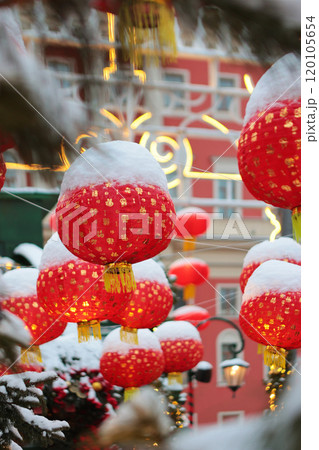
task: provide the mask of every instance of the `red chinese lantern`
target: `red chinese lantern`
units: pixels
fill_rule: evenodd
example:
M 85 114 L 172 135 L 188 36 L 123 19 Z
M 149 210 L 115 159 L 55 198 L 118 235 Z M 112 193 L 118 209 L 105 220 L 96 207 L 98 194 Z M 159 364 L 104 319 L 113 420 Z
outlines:
M 97 9 L 98 11 L 110 13 L 116 15 L 118 15 L 121 6 L 123 2 L 122 0 L 91 0 L 89 5 L 93 8 Z
M 195 247 L 195 240 L 197 236 L 204 234 L 207 230 L 210 224 L 210 217 L 208 213 L 200 208 L 190 207 L 179 210 L 176 215 L 176 219 L 175 230 L 178 237 L 185 239 L 183 250 L 186 251 L 193 250 Z
M 176 279 L 175 283 L 176 285 L 184 288 L 184 300 L 195 299 L 195 290 L 196 286 L 201 284 L 205 282 L 209 277 L 209 268 L 208 264 L 204 261 L 200 259 L 196 258 L 181 258 L 172 263 L 169 269 L 169 275 L 175 275 Z
M 290 238 L 286 237 L 281 237 L 272 241 L 267 240 L 254 246 L 249 250 L 244 259 L 242 272 L 240 276 L 240 286 L 243 293 L 248 280 L 248 279 L 260 264 L 271 259 L 285 261 L 291 263 L 301 265 L 301 246 L 297 242 Z
M 5 180 L 6 169 L 6 165 L 4 161 L 3 157 L 0 153 L 0 190 L 1 190 L 4 184 Z
M 60 319 L 55 316 L 49 314 L 40 304 L 37 297 L 36 287 L 37 279 L 39 272 L 37 269 L 29 268 L 10 270 L 4 274 L 2 278 L 6 293 L 2 296 L 1 307 L 7 310 L 21 319 L 25 324 L 33 339 L 32 351 L 40 361 L 41 357 L 38 346 L 55 339 L 62 334 L 66 326 Z M 21 362 L 32 362 L 31 354 L 28 354 L 26 359 Z
M 168 192 L 166 177 L 159 165 L 147 149 L 138 144 L 124 141 L 115 141 L 98 145 L 88 150 L 74 162 L 64 176 L 61 188 L 61 193 L 56 210 L 58 221 L 58 232 L 63 243 L 74 255 L 91 263 L 105 265 L 105 286 L 108 292 L 131 292 L 136 288 L 131 265 L 154 256 L 166 248 L 170 242 L 175 216 L 174 206 Z
M 199 330 L 202 330 L 208 327 L 209 321 L 206 322 L 197 327 L 198 324 L 203 321 L 208 319 L 210 316 L 209 312 L 204 308 L 194 305 L 185 305 L 174 310 L 171 316 L 174 320 L 180 320 L 189 322 Z
M 169 383 L 173 385 L 175 380 L 181 384 L 181 373 L 191 369 L 197 365 L 202 358 L 203 354 L 203 345 L 198 330 L 188 322 L 184 321 L 169 321 L 162 324 L 156 329 L 155 334 L 159 339 L 164 354 L 165 362 L 164 372 L 169 373 Z
M 283 261 L 270 260 L 261 264 L 254 272 L 248 280 L 243 297 L 239 320 L 240 325 L 245 334 L 254 341 L 266 346 L 265 353 L 265 364 L 269 366 L 273 364 L 279 367 L 285 368 L 285 360 L 286 350 L 299 348 L 301 344 L 301 295 L 300 278 L 301 270 L 300 266 Z
M 113 320 L 125 327 L 136 328 L 152 328 L 158 325 L 164 321 L 168 315 L 173 305 L 173 296 L 164 271 L 159 264 L 152 260 L 148 260 L 132 265 L 137 288 L 133 293 L 131 299 L 121 315 Z
M 293 55 L 289 54 L 280 59 L 265 73 L 256 86 L 247 105 L 244 126 L 239 139 L 238 150 L 238 164 L 240 173 L 245 185 L 252 195 L 258 199 L 275 206 L 292 210 L 294 231 L 298 241 L 300 237 L 301 174 L 301 104 L 300 81 L 300 59 Z
M 38 299 L 42 306 L 51 313 L 59 317 L 62 322 L 76 322 L 78 326 L 79 341 L 85 341 L 89 339 L 91 329 L 95 338 L 101 338 L 99 321 L 107 319 L 113 320 L 122 313 L 132 294 L 126 294 L 118 293 L 110 294 L 105 291 L 103 277 L 104 266 L 89 263 L 78 258 L 68 251 L 62 243 L 56 232 L 48 241 L 44 248 L 39 269 L 40 270 L 37 285 Z
M 50 229 L 55 232 L 57 231 L 57 221 L 55 212 L 53 212 L 49 217 L 49 221 Z
M 100 361 L 100 371 L 104 378 L 111 383 L 125 388 L 125 400 L 127 400 L 130 396 L 138 387 L 149 384 L 155 380 L 162 374 L 164 367 L 164 355 L 157 337 L 149 329 L 139 329 L 137 335 L 132 334 L 132 342 L 123 342 L 121 335 L 122 331 L 118 328 L 108 334 L 103 343 L 103 354 Z

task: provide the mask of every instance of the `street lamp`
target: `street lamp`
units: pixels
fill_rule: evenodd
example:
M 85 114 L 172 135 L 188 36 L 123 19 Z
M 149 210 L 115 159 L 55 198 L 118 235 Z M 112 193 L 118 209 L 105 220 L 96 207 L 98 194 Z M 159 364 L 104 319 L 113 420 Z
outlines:
M 220 366 L 223 370 L 225 379 L 229 388 L 233 391 L 233 397 L 235 397 L 235 393 L 238 388 L 242 385 L 245 375 L 247 369 L 250 365 L 249 363 L 239 358 L 234 358 L 232 359 L 223 361 Z

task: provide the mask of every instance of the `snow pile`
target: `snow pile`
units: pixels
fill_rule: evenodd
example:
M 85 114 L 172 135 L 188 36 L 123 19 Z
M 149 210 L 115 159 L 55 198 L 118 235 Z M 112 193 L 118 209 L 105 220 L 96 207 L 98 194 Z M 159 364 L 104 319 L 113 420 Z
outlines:
M 100 340 L 93 340 L 82 343 L 78 343 L 77 328 L 76 324 L 70 323 L 67 326 L 63 334 L 56 339 L 45 344 L 41 345 L 41 352 L 44 366 L 46 370 L 52 370 L 64 372 L 68 366 L 77 369 L 81 369 L 86 368 L 92 370 L 96 369 L 99 370 L 100 360 L 102 352 L 102 344 Z
M 39 270 L 32 268 L 23 268 L 11 270 L 5 273 L 2 277 L 2 282 L 5 290 L 8 296 L 13 297 L 22 297 L 33 296 L 37 294 L 36 287 Z
M 126 354 L 133 348 L 141 348 L 151 350 L 161 351 L 160 343 L 154 333 L 147 329 L 138 329 L 138 344 L 134 344 L 122 342 L 120 338 L 120 328 L 117 328 L 110 333 L 105 339 L 103 343 L 103 353 L 114 352 L 122 354 Z
M 156 282 L 163 285 L 169 285 L 168 281 L 166 277 L 165 273 L 160 264 L 158 264 L 154 259 L 149 259 L 132 265 L 134 276 L 137 282 L 148 280 L 149 281 Z
M 25 327 L 24 323 L 21 319 L 16 316 L 5 310 L 1 310 L 0 321 L 0 339 L 3 338 L 12 341 L 14 344 L 26 347 L 31 343 L 31 336 L 29 332 Z
M 75 256 L 63 245 L 57 232 L 53 234 L 44 247 L 39 267 L 40 272 L 45 269 L 50 268 L 61 265 L 68 262 L 80 259 Z
M 177 260 L 170 265 L 170 270 L 173 269 L 182 267 L 187 266 L 195 266 L 195 268 L 197 264 L 202 265 L 202 264 L 206 264 L 204 261 L 198 258 L 184 258 L 184 257 Z
M 268 292 L 284 293 L 285 292 L 300 292 L 301 288 L 301 268 L 299 265 L 293 264 L 283 261 L 274 260 L 270 260 L 261 264 L 253 273 L 249 279 L 246 286 L 243 297 L 243 302 L 244 302 L 262 295 Z
M 244 125 L 246 125 L 253 116 L 258 112 L 273 104 L 279 105 L 283 100 L 296 99 L 300 98 L 301 94 L 301 77 L 300 58 L 291 53 L 279 59 L 260 79 L 251 95 L 246 107 L 246 112 L 244 120 Z
M 75 160 L 64 176 L 61 188 L 61 195 L 67 191 L 86 186 L 103 184 L 109 181 L 116 181 L 117 184 L 122 185 L 129 183 L 135 185 L 155 185 L 168 192 L 166 177 L 159 164 L 146 148 L 136 143 L 124 141 L 114 141 L 100 144 L 89 149 L 83 154 Z
M 245 267 L 252 263 L 260 263 L 272 259 L 284 260 L 285 258 L 294 260 L 297 262 L 301 262 L 301 247 L 299 243 L 292 239 L 287 237 L 281 237 L 273 241 L 266 240 L 254 246 L 249 250 L 244 259 L 243 267 Z
M 30 262 L 32 266 L 38 268 L 39 266 L 43 250 L 38 246 L 34 244 L 30 243 L 22 243 L 17 246 L 13 251 L 14 254 L 22 256 Z
M 184 321 L 168 321 L 163 323 L 156 329 L 155 334 L 159 340 L 159 341 L 174 340 L 180 339 L 183 340 L 191 339 L 196 340 L 201 342 L 200 334 L 199 333 L 195 326 L 194 326 L 188 322 Z
M 193 370 L 195 371 L 198 370 L 208 370 L 213 368 L 212 364 L 207 361 L 200 361 L 194 368 Z
M 185 305 L 183 306 L 178 308 L 172 312 L 171 317 L 175 318 L 180 317 L 180 316 L 185 314 L 186 313 L 203 313 L 207 314 L 207 310 L 204 308 L 199 306 L 193 305 Z
M 237 365 L 238 366 L 246 367 L 246 368 L 250 367 L 250 364 L 247 362 L 239 358 L 233 358 L 233 359 L 222 361 L 224 362 L 220 363 L 220 367 L 223 368 Z

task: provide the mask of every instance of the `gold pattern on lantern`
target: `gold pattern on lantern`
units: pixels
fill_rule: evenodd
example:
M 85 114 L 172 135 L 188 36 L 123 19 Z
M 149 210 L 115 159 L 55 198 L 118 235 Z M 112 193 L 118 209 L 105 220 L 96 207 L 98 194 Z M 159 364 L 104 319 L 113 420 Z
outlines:
M 283 108 L 282 108 L 280 112 L 280 117 L 285 117 L 289 114 L 288 113 L 287 107 Z
M 124 207 L 122 206 L 127 206 L 127 200 L 123 198 L 121 199 L 120 200 L 121 206 Z
M 107 201 L 105 203 L 106 206 L 111 207 L 113 206 L 113 200 L 111 199 L 107 199 Z
M 296 108 L 294 114 L 295 118 L 300 118 L 301 116 L 301 107 L 297 107 L 299 108 Z
M 265 118 L 265 122 L 268 124 L 272 122 L 274 115 L 273 113 L 270 113 L 266 115 Z

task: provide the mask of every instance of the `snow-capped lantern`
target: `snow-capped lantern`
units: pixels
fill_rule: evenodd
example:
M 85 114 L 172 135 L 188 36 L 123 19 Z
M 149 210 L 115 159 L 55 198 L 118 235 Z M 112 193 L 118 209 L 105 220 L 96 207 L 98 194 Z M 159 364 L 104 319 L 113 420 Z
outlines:
M 107 319 L 113 320 L 122 312 L 129 301 L 132 293 L 127 294 L 119 293 L 108 294 L 104 287 L 103 275 L 104 267 L 100 265 L 89 263 L 74 256 L 62 243 L 56 232 L 48 241 L 44 248 L 39 269 L 39 274 L 37 284 L 38 299 L 42 306 L 47 310 L 57 316 L 61 316 L 61 322 L 77 322 L 79 341 L 85 341 L 89 339 L 91 329 L 95 338 L 101 338 L 99 321 Z
M 198 330 L 202 330 L 208 327 L 210 321 L 206 321 L 210 316 L 208 310 L 202 307 L 194 305 L 185 305 L 178 308 L 172 312 L 171 317 L 175 320 L 179 320 L 186 321 L 197 327 Z M 199 323 L 205 321 L 206 322 L 199 325 Z
M 301 172 L 301 100 L 300 77 L 300 59 L 293 54 L 289 54 L 277 61 L 261 78 L 257 84 L 247 104 L 244 126 L 239 139 L 238 148 L 238 164 L 241 177 L 247 188 L 254 197 L 271 205 L 292 210 L 293 214 L 293 226 L 296 238 L 300 239 Z
M 205 282 L 209 277 L 209 268 L 208 264 L 204 261 L 200 259 L 196 258 L 181 258 L 172 263 L 169 269 L 169 275 L 175 275 L 176 279 L 174 283 L 178 286 L 184 288 L 184 299 L 187 300 L 194 299 L 196 286 L 201 284 Z
M 132 334 L 132 342 L 123 342 L 121 335 L 122 330 L 118 328 L 108 334 L 103 343 L 102 356 L 100 362 L 100 371 L 104 378 L 112 384 L 125 388 L 125 399 L 127 400 L 134 391 L 139 387 L 149 384 L 158 378 L 162 374 L 164 367 L 164 356 L 158 339 L 149 329 L 139 329 L 137 335 Z
M 301 347 L 301 266 L 284 261 L 270 260 L 261 264 L 254 272 L 248 280 L 244 293 L 239 318 L 240 327 L 248 337 L 266 347 L 264 355 L 265 364 L 269 366 L 273 364 L 279 367 L 285 368 L 285 360 L 286 350 L 295 349 Z
M 169 321 L 162 324 L 156 329 L 155 334 L 159 340 L 164 354 L 165 362 L 164 372 L 168 373 L 168 379 L 170 384 L 174 384 L 176 382 L 182 384 L 182 372 L 189 370 L 196 366 L 202 358 L 203 354 L 203 345 L 198 330 L 188 322 L 184 321 Z
M 61 193 L 56 210 L 58 221 L 58 232 L 63 243 L 74 255 L 89 262 L 106 266 L 105 275 L 105 287 L 108 292 L 128 293 L 136 289 L 131 264 L 153 257 L 168 246 L 174 226 L 175 212 L 173 203 L 168 192 L 166 177 L 158 163 L 148 150 L 139 144 L 122 141 L 113 141 L 92 147 L 75 160 L 64 176 L 61 188 Z
M 1 190 L 4 184 L 5 180 L 6 169 L 6 165 L 4 161 L 3 157 L 0 153 L 0 190 Z
M 183 247 L 184 251 L 194 250 L 195 246 L 195 240 L 197 236 L 204 234 L 207 230 L 210 224 L 210 217 L 208 213 L 204 210 L 200 208 L 194 207 L 187 207 L 189 208 L 184 208 L 177 212 L 176 217 L 176 221 L 175 230 L 178 237 L 185 239 L 184 245 Z
M 43 308 L 38 300 L 36 287 L 39 270 L 31 268 L 24 268 L 20 269 L 16 269 L 6 272 L 2 278 L 6 293 L 1 296 L 1 307 L 7 310 L 21 319 L 25 324 L 33 339 L 30 351 L 23 350 L 21 361 L 25 363 L 31 363 L 41 360 L 41 354 L 38 346 L 55 339 L 62 334 L 67 324 L 62 322 L 59 317 L 50 315 L 47 310 Z
M 266 240 L 252 247 L 247 253 L 244 259 L 242 271 L 240 277 L 240 286 L 243 293 L 248 280 L 248 279 L 260 264 L 271 259 L 284 261 L 299 265 L 301 264 L 301 245 L 289 237 L 281 237 L 272 241 Z
M 158 325 L 164 321 L 168 315 L 173 305 L 173 296 L 164 271 L 158 263 L 151 259 L 132 265 L 137 287 L 127 305 L 120 315 L 112 320 L 126 327 L 135 328 L 152 328 Z

